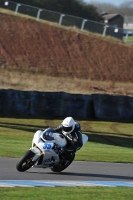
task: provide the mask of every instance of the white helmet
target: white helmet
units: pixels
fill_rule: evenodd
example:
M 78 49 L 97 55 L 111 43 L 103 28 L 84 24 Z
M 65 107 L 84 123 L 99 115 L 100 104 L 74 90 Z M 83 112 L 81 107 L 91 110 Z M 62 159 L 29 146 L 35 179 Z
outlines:
M 75 122 L 73 118 L 72 117 L 68 117 L 64 119 L 62 123 L 63 127 L 63 130 L 62 131 L 64 135 L 70 134 L 74 129 L 75 127 Z

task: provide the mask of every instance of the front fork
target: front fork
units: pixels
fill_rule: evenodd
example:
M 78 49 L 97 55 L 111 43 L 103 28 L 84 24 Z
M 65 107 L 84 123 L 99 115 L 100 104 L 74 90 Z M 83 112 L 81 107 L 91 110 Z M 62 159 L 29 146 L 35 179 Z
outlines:
M 35 153 L 35 155 L 32 159 L 33 162 L 37 161 L 40 157 L 40 156 L 44 155 L 44 152 L 40 151 L 42 150 L 40 149 L 35 145 L 29 149 L 34 153 Z

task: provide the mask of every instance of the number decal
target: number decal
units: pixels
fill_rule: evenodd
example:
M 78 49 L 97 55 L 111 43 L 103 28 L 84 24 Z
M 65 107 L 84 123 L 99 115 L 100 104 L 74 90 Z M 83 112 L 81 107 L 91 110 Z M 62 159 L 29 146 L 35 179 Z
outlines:
M 48 144 L 44 144 L 43 149 L 51 149 L 52 148 L 51 144 L 47 143 Z

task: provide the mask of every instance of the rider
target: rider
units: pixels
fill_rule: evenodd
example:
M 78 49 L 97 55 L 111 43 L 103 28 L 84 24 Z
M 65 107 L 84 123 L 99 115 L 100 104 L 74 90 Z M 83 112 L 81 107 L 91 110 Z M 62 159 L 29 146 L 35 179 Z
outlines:
M 56 132 L 64 135 L 67 141 L 67 145 L 61 152 L 60 150 L 61 154 L 64 153 L 67 155 L 71 154 L 69 153 L 74 153 L 82 147 L 83 143 L 82 139 L 82 135 L 81 128 L 79 123 L 74 121 L 75 120 L 71 117 L 66 117 L 60 125 L 52 129 Z

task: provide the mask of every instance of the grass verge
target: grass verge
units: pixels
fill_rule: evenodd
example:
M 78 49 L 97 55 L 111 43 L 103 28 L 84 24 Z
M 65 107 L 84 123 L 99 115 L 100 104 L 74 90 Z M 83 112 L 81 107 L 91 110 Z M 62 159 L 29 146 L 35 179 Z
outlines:
M 5 199 L 16 200 L 22 199 L 25 200 L 30 200 L 34 199 L 39 200 L 54 200 L 56 195 L 56 200 L 62 199 L 67 200 L 67 199 L 71 200 L 75 200 L 79 199 L 82 200 L 86 199 L 97 200 L 126 200 L 124 199 L 132 200 L 133 198 L 133 190 L 132 188 L 116 187 L 71 187 L 64 187 L 44 188 L 38 188 L 40 187 L 34 189 L 32 188 L 0 188 L 1 200 L 7 200 Z
M 88 134 L 89 140 L 85 146 L 81 150 L 77 152 L 75 160 L 90 161 L 112 162 L 133 163 L 133 124 L 131 123 L 124 123 L 92 121 L 80 121 L 83 133 Z M 35 119 L 27 119 L 5 118 L 0 118 L 0 139 L 1 143 L 0 150 L 0 157 L 19 157 L 23 155 L 31 146 L 32 139 L 34 134 L 38 129 L 45 128 L 49 126 L 56 126 L 61 123 L 62 120 Z

